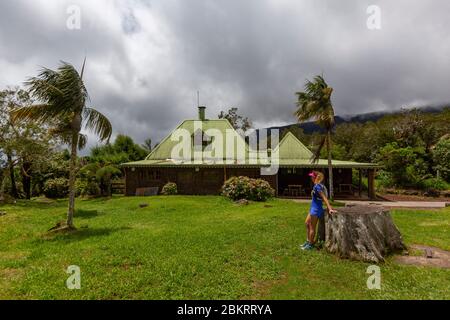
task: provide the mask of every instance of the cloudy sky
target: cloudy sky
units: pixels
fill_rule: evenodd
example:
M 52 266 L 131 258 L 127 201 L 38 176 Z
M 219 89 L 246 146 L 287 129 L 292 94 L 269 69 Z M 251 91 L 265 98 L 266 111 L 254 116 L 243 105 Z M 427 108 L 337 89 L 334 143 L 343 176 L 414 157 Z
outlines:
M 129 134 L 139 143 L 151 136 L 155 142 L 164 137 L 183 119 L 196 117 L 197 91 L 201 91 L 201 104 L 208 107 L 208 117 L 215 118 L 220 111 L 235 106 L 252 119 L 257 127 L 294 122 L 295 92 L 301 89 L 306 79 L 322 72 L 335 91 L 333 100 L 337 114 L 343 115 L 450 102 L 450 27 L 448 23 L 450 0 L 370 0 L 155 0 L 0 0 L 0 89 L 21 84 L 27 77 L 35 75 L 41 66 L 56 68 L 61 59 L 80 67 L 85 54 L 88 58 L 86 80 L 92 104 L 111 119 L 115 132 Z M 367 20 L 372 16 L 366 12 L 371 4 L 380 8 L 381 29 L 369 30 Z M 71 4 L 80 8 L 81 29 L 67 27 L 76 26 Z

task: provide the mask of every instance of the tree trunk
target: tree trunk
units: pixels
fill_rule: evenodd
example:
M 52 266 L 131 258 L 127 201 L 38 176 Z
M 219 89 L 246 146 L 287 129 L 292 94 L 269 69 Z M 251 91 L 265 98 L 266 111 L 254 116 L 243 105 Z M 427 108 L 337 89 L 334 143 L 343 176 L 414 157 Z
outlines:
M 7 155 L 7 156 L 9 171 L 10 175 L 11 191 L 11 196 L 17 199 L 19 196 L 16 183 L 15 176 L 14 167 L 14 163 L 10 154 Z
M 332 202 L 334 200 L 333 175 L 332 163 L 331 152 L 331 131 L 329 131 L 328 130 L 326 139 L 327 143 L 328 166 L 329 186 L 329 197 Z M 323 217 L 319 219 L 318 224 L 317 240 L 320 242 L 321 241 L 325 241 L 326 239 L 326 217 L 327 213 L 325 213 Z
M 72 134 L 71 150 L 69 178 L 69 204 L 67 218 L 67 226 L 71 229 L 75 229 L 74 225 L 73 220 L 75 208 L 75 191 L 76 169 L 77 156 L 78 140 L 79 135 L 77 131 Z
M 328 160 L 328 164 L 329 188 L 329 197 L 332 202 L 334 199 L 333 177 L 332 159 L 331 150 L 331 131 L 328 131 L 327 136 L 327 148 Z
M 23 162 L 22 165 L 22 179 L 23 189 L 27 200 L 30 200 L 31 198 L 31 175 L 30 177 L 31 171 L 31 164 L 28 162 Z
M 390 212 L 381 206 L 375 205 L 354 205 L 341 208 L 333 215 L 328 215 L 326 226 L 326 235 L 327 237 L 325 246 L 327 251 L 344 258 L 374 263 L 384 262 L 384 257 L 392 253 L 401 251 L 406 249 L 399 231 L 394 224 Z

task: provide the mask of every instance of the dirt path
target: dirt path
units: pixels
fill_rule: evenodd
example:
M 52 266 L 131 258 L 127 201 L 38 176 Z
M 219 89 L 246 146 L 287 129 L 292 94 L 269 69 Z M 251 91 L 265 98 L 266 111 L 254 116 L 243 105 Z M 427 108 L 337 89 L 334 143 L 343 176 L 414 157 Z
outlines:
M 374 204 L 379 205 L 390 208 L 402 208 L 431 209 L 435 209 L 444 208 L 447 206 L 447 202 L 441 201 L 442 202 L 434 201 L 344 201 L 344 203 L 349 204 Z
M 364 204 L 368 205 L 371 204 L 380 205 L 389 208 L 400 208 L 423 209 L 437 209 L 444 208 L 450 206 L 450 202 L 440 201 L 352 201 L 340 200 L 338 201 L 347 204 Z M 310 200 L 302 199 L 296 199 L 292 201 L 300 203 L 310 203 Z
M 450 269 L 450 252 L 443 250 L 439 248 L 431 247 L 420 245 L 413 245 L 409 248 L 411 249 L 424 252 L 421 256 L 397 256 L 395 259 L 396 262 L 401 264 L 410 265 L 430 267 L 436 267 Z

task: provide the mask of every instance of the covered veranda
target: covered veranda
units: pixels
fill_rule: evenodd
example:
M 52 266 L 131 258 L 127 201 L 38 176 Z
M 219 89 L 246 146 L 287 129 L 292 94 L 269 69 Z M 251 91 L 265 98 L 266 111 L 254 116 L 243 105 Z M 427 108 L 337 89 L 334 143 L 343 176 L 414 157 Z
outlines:
M 338 161 L 334 160 L 333 163 L 333 187 L 335 199 L 350 200 L 372 200 L 376 199 L 375 184 L 375 174 L 379 166 L 373 164 Z M 325 163 L 311 164 L 293 164 L 280 166 L 277 177 L 277 194 L 279 197 L 292 198 L 310 198 L 313 185 L 308 174 L 314 170 L 324 173 L 325 177 L 323 183 L 330 191 L 328 175 L 328 167 Z M 324 160 L 319 161 L 324 163 Z

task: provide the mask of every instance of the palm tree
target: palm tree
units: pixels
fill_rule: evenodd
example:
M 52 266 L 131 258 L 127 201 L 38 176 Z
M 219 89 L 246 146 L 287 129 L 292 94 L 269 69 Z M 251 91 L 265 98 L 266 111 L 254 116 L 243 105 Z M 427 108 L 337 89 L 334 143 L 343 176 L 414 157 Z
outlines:
M 41 104 L 24 107 L 14 111 L 14 117 L 18 119 L 22 119 L 39 123 L 50 123 L 54 127 L 52 131 L 60 136 L 64 142 L 69 144 L 71 151 L 69 182 L 69 201 L 67 217 L 67 229 L 75 229 L 73 219 L 75 207 L 75 185 L 77 162 L 77 149 L 85 146 L 86 142 L 86 137 L 79 132 L 84 128 L 92 131 L 98 135 L 101 141 L 108 141 L 112 133 L 112 126 L 108 119 L 102 114 L 96 110 L 85 105 L 89 100 L 89 96 L 83 81 L 86 59 L 82 65 L 81 75 L 70 63 L 62 62 L 56 71 L 46 68 L 42 69 L 38 76 L 29 79 L 26 84 L 30 92 Z
M 314 119 L 317 124 L 325 129 L 325 134 L 322 138 L 313 156 L 312 162 L 317 162 L 324 145 L 326 144 L 328 159 L 329 183 L 329 193 L 331 201 L 334 197 L 333 186 L 333 178 L 331 152 L 331 136 L 333 128 L 335 124 L 335 115 L 331 100 L 331 96 L 333 92 L 333 88 L 330 88 L 322 76 L 316 76 L 313 81 L 307 80 L 304 88 L 305 92 L 297 92 L 298 99 L 297 104 L 298 109 L 296 110 L 295 115 L 298 119 L 299 122 L 304 122 L 310 119 Z

